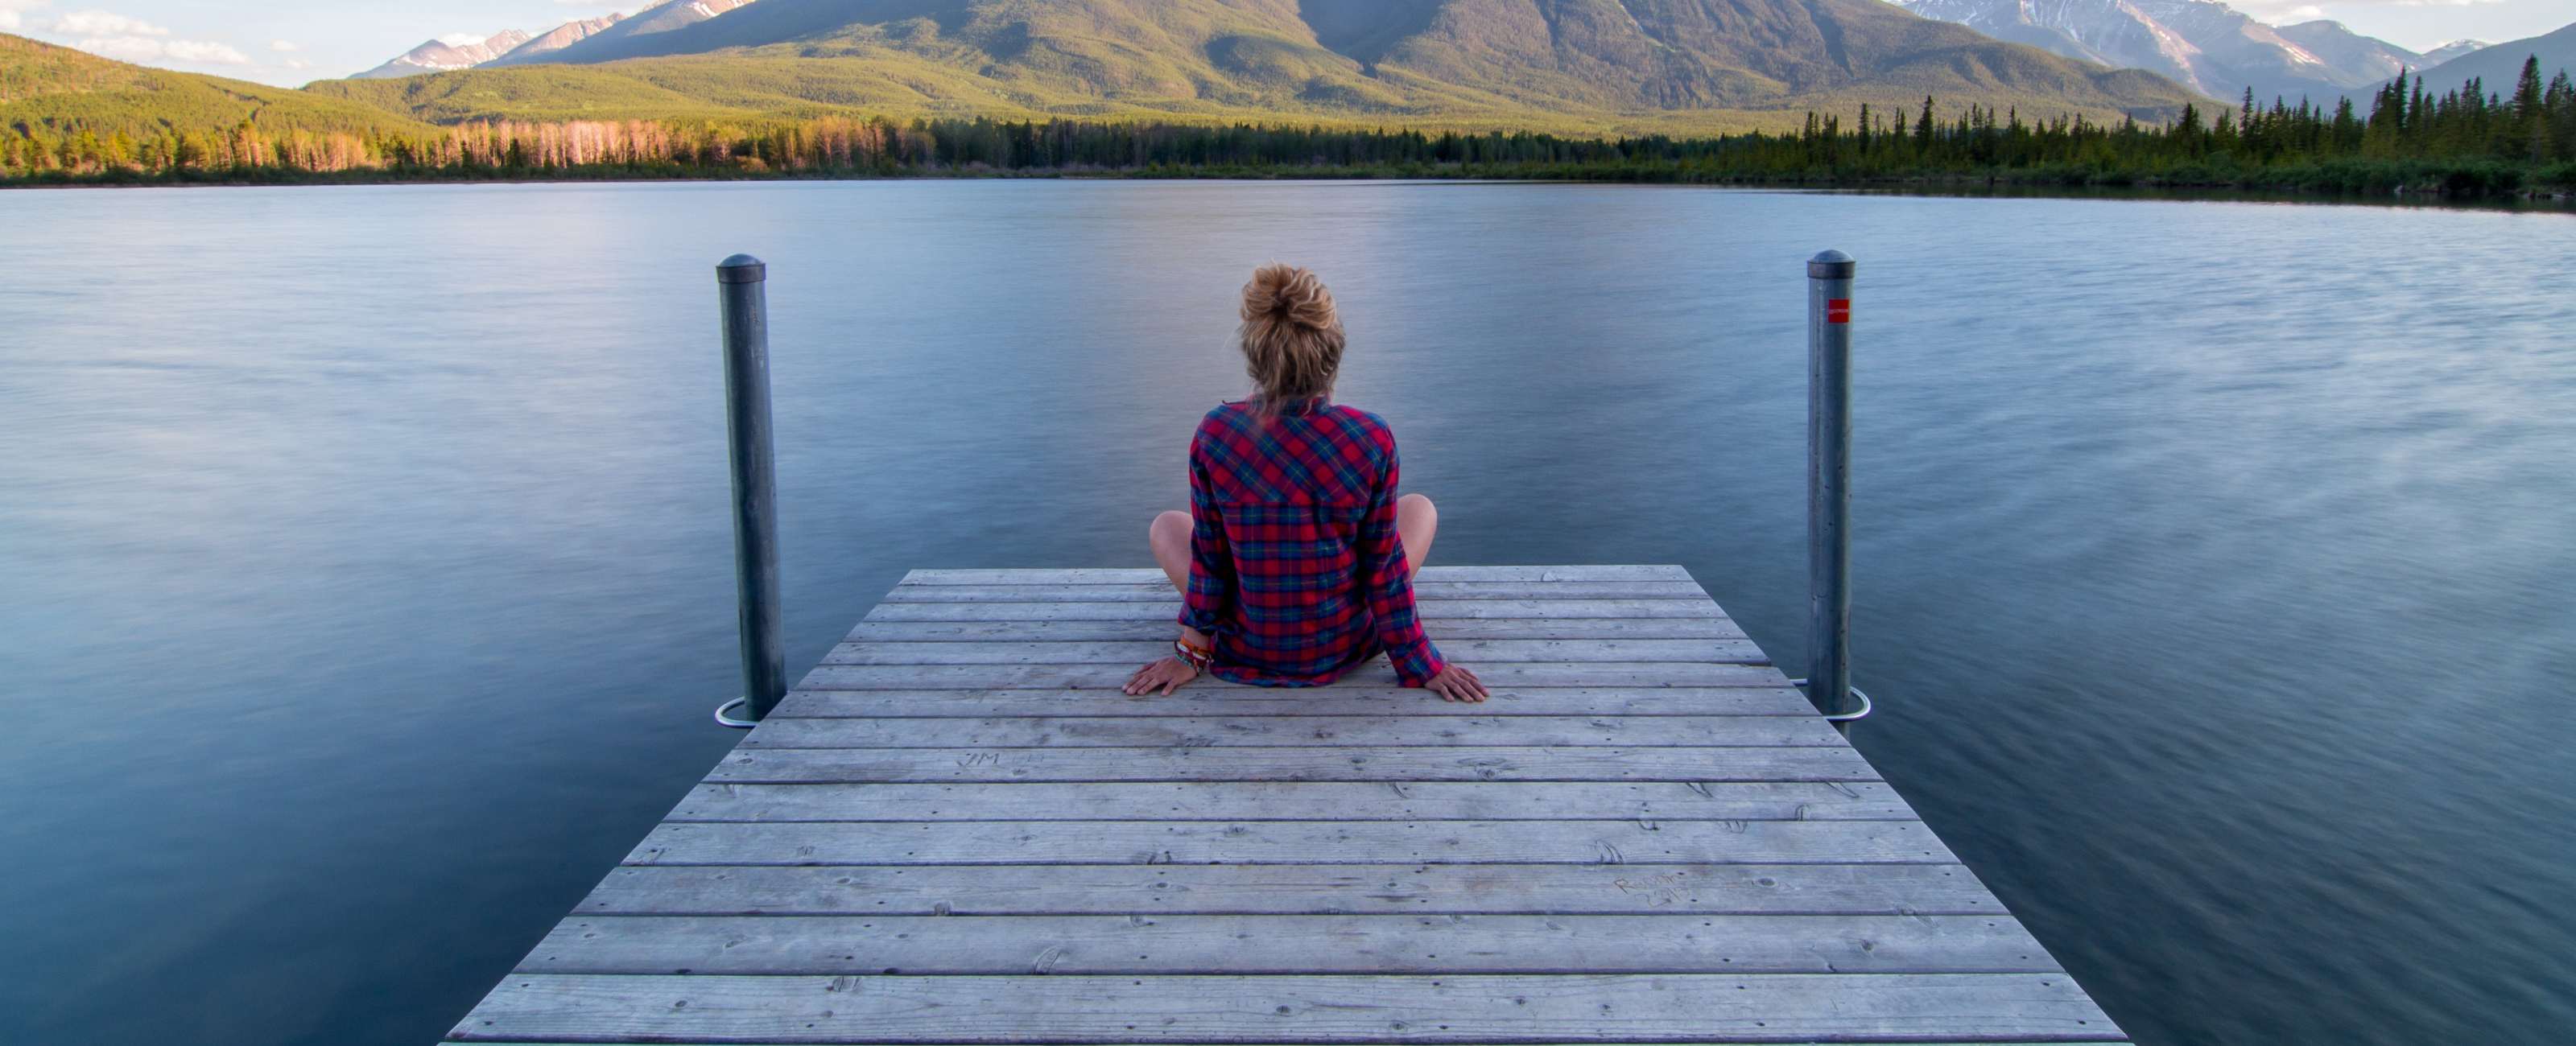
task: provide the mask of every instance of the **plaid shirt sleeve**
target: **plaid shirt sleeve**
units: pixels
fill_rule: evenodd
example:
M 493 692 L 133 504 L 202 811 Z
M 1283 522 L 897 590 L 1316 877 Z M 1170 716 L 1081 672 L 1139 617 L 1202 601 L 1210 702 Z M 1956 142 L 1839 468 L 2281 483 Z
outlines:
M 1218 635 L 1231 610 L 1236 588 L 1235 566 L 1214 484 L 1198 444 L 1194 439 L 1190 460 L 1191 513 L 1193 521 L 1192 566 L 1179 624 L 1210 636 Z
M 1442 658 L 1425 633 L 1417 614 L 1409 562 L 1397 524 L 1397 498 L 1400 464 L 1393 436 L 1381 427 L 1377 437 L 1384 454 L 1384 471 L 1359 530 L 1358 555 L 1362 585 L 1378 630 L 1378 637 L 1404 687 L 1422 687 L 1446 668 Z

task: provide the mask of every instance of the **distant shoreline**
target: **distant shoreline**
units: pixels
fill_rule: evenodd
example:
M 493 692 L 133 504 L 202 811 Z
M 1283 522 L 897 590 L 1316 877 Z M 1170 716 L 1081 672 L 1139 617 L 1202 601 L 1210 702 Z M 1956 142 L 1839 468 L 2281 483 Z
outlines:
M 1579 184 L 1695 185 L 1715 188 L 1832 190 L 1891 195 L 2138 199 L 2245 199 L 2285 202 L 2464 207 L 2563 207 L 2576 212 L 2576 186 L 2561 185 L 2456 191 L 2435 180 L 2378 193 L 2314 188 L 2289 179 L 2172 179 L 2113 171 L 2080 181 L 2046 171 L 1936 172 L 1864 177 L 1808 177 L 1678 170 L 1570 169 L 1529 165 L 1434 167 L 1230 167 L 1110 169 L 958 169 L 875 172 L 597 172 L 359 172 L 315 173 L 270 168 L 252 176 L 193 172 L 188 175 L 46 176 L 0 179 L 0 190 L 390 186 L 933 181 L 1189 181 L 1508 182 Z
M 2095 123 L 2076 116 L 2035 121 L 1972 104 L 1947 116 L 1933 97 L 1911 112 L 1861 110 L 1853 118 L 1810 112 L 1802 129 L 1700 137 L 1569 138 L 1541 132 L 1468 134 L 1408 129 L 964 119 L 819 118 L 743 125 L 606 121 L 461 123 L 424 135 L 263 127 L 28 130 L 0 135 L 0 174 L 20 185 L 217 184 L 287 185 L 890 178 L 1283 179 L 1447 179 L 1689 184 L 1900 191 L 2223 191 L 2323 200 L 2560 201 L 2576 193 L 2576 89 L 2542 92 L 2528 68 L 2516 102 L 2490 104 L 2473 94 L 2383 91 L 2365 116 L 2348 100 L 2327 111 L 2309 103 L 2201 111 L 2189 104 L 2171 124 Z

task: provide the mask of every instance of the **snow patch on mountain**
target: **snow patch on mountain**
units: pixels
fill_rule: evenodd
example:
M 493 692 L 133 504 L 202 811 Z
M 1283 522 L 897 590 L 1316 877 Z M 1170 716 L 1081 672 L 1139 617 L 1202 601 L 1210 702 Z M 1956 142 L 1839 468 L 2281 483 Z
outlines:
M 2284 29 L 2268 25 L 2214 0 L 1894 0 L 1920 16 L 1966 25 L 1998 38 L 2030 44 L 2065 56 L 2156 72 L 2212 97 L 2234 100 L 2250 87 L 2258 97 L 2332 97 L 2344 88 L 2385 78 L 2389 60 L 2420 60 L 2412 51 L 2353 33 L 2338 23 L 2318 21 Z
M 449 34 L 437 37 L 390 61 L 355 77 L 361 79 L 386 79 L 478 67 L 489 64 L 514 64 L 536 61 L 597 36 L 636 35 L 668 31 L 711 19 L 750 4 L 754 0 L 668 0 L 630 15 L 614 14 L 601 18 L 568 22 L 536 36 L 515 29 L 483 38 L 469 34 Z
M 450 34 L 435 38 L 378 67 L 357 76 L 363 79 L 393 78 L 473 67 L 493 60 L 527 42 L 530 36 L 522 31 L 511 30 L 483 37 L 466 34 Z
M 2428 67 L 2445 63 L 2495 45 L 2491 42 L 2474 39 L 2460 39 L 2442 45 L 2424 53 L 2421 57 L 2422 66 Z

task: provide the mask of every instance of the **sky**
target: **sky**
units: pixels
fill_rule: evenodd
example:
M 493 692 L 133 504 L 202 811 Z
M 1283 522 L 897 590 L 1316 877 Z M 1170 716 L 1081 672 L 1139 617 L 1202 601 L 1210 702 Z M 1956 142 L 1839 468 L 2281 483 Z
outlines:
M 535 33 L 566 21 L 648 6 L 649 0 L 248 0 L 0 0 L 0 29 L 132 62 L 284 85 L 345 76 L 374 67 L 434 37 L 459 35 L 478 38 L 511 28 Z M 2464 37 L 2496 43 L 2545 33 L 2576 21 L 2576 0 L 2235 0 L 2233 6 L 2274 25 L 2326 17 L 2408 48 L 2423 50 Z

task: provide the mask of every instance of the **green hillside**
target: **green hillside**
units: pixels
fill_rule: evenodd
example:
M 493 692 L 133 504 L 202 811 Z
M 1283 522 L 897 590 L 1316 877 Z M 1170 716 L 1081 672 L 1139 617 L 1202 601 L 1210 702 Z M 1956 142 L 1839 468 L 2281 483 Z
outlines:
M 130 65 L 12 35 L 0 34 L 0 129 L 12 129 L 20 136 L 41 133 L 56 137 L 90 133 L 105 139 L 120 135 L 136 139 L 174 131 L 224 131 L 248 124 L 272 135 L 292 133 L 374 135 L 428 131 L 412 117 L 342 97 Z
M 752 54 L 727 54 L 596 65 L 535 64 L 370 81 L 326 81 L 308 85 L 306 91 L 444 125 L 482 119 L 551 120 L 593 119 L 734 120 L 805 117 L 824 114 L 910 116 L 975 113 L 1015 117 L 1035 116 L 1041 109 L 970 73 L 932 65 L 892 69 L 866 61 Z
M 587 40 L 556 54 L 559 64 L 469 70 L 396 81 L 314 83 L 308 89 L 440 123 L 482 119 L 807 117 L 832 113 L 937 116 L 1137 118 L 1193 122 L 1278 121 L 1605 134 L 1702 131 L 1796 125 L 1810 109 L 1850 113 L 1866 102 L 1884 113 L 1934 94 L 1957 103 L 2105 120 L 2171 117 L 2195 96 L 2156 76 L 2085 65 L 1867 0 L 766 0 L 670 33 Z

